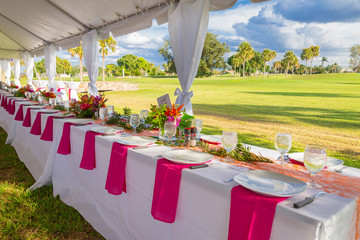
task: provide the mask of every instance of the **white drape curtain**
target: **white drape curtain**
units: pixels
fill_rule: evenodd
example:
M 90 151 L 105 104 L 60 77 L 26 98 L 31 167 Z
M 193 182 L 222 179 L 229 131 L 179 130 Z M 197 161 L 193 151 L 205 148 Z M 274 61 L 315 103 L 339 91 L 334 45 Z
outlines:
M 11 75 L 11 69 L 10 60 L 8 59 L 3 59 L 2 62 L 2 69 L 3 69 L 6 80 L 6 84 L 9 85 L 11 84 L 11 79 L 10 81 Z
M 19 88 L 21 87 L 20 78 L 20 61 L 19 59 L 15 59 L 13 60 L 14 64 L 14 68 L 13 71 L 14 77 L 14 81 L 15 85 L 19 87 Z
M 33 89 L 33 85 L 32 82 L 33 78 L 34 58 L 29 54 L 31 53 L 26 52 L 24 55 L 24 59 L 26 71 L 27 79 L 28 79 L 27 84 L 31 86 Z
M 48 87 L 50 91 L 51 87 L 55 92 L 56 88 L 55 83 L 56 65 L 56 48 L 52 43 L 45 48 L 45 66 L 46 74 L 49 79 Z
M 87 70 L 90 81 L 89 84 L 89 89 L 88 91 L 89 95 L 98 96 L 98 90 L 95 84 L 97 80 L 99 68 L 98 63 L 98 39 L 99 41 L 98 33 L 96 30 L 92 30 L 83 36 L 82 41 L 83 54 L 84 60 Z
M 178 4 L 174 4 L 170 7 L 168 16 L 169 20 L 169 25 L 168 25 L 170 40 L 176 68 L 182 90 L 176 88 L 175 96 L 177 96 L 176 103 L 180 105 L 183 104 L 187 114 L 193 115 L 191 100 L 193 93 L 190 89 L 196 75 L 200 60 L 205 39 L 208 27 L 210 0 L 181 0 Z

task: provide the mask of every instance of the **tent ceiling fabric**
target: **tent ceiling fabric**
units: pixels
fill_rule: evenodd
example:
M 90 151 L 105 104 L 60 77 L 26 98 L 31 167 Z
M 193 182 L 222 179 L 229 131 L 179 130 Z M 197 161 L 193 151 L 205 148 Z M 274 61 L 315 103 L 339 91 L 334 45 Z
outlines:
M 0 58 L 16 58 L 20 55 L 22 51 L 27 51 L 34 55 L 40 56 L 44 54 L 44 48 L 48 45 L 52 43 L 56 46 L 66 49 L 77 46 L 82 36 L 93 29 L 97 29 L 101 38 L 107 38 L 110 31 L 116 36 L 124 35 L 151 27 L 154 17 L 159 24 L 167 22 L 167 11 L 171 2 L 182 1 L 180 0 L 73 0 L 0 0 Z M 210 6 L 210 10 L 222 10 L 232 7 L 236 2 L 236 0 L 212 0 Z M 253 2 L 266 1 L 264 0 L 250 0 Z

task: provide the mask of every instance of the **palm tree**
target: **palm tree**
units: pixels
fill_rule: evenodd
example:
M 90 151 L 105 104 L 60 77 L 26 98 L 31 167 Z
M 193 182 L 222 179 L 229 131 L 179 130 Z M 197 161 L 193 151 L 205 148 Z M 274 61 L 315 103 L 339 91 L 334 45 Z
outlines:
M 115 41 L 111 35 L 108 39 L 99 40 L 100 47 L 99 51 L 102 55 L 103 61 L 103 66 L 102 71 L 103 77 L 103 81 L 105 81 L 105 56 L 109 55 L 108 54 L 109 49 L 113 52 L 115 52 L 117 43 L 116 40 Z
M 82 41 L 80 41 L 80 46 L 79 46 L 75 48 L 68 49 L 69 54 L 70 52 L 71 57 L 74 57 L 76 54 L 79 58 L 80 66 L 80 82 L 84 81 L 83 80 L 83 67 L 82 60 L 83 56 Z
M 266 63 L 272 61 L 276 56 L 277 55 L 276 52 L 269 49 L 264 49 L 261 55 L 264 62 L 264 72 L 263 74 L 265 79 L 265 77 Z
M 310 74 L 312 74 L 312 66 L 313 58 L 319 56 L 320 52 L 319 49 L 321 48 L 318 46 L 311 46 L 310 49 L 312 54 L 311 57 L 311 63 L 310 70 Z
M 306 70 L 305 74 L 308 74 L 308 60 L 312 59 L 312 53 L 310 48 L 304 48 L 301 54 L 301 60 L 305 60 L 306 62 Z
M 273 63 L 273 67 L 275 70 L 276 71 L 281 68 L 281 61 L 276 61 L 274 62 Z
M 326 57 L 322 57 L 321 64 L 322 68 L 324 66 L 324 62 L 328 62 L 328 59 Z
M 255 53 L 252 47 L 251 48 L 251 44 L 245 41 L 246 42 L 242 42 L 239 46 L 239 49 L 237 55 L 237 56 L 241 58 L 243 62 L 243 79 L 245 76 L 245 63 L 251 59 L 252 58 L 253 58 Z
M 286 69 L 286 75 L 287 77 L 288 70 L 291 69 L 293 75 L 294 73 L 293 69 L 295 65 L 299 62 L 297 57 L 295 55 L 293 51 L 287 51 L 284 56 L 283 61 L 283 63 Z

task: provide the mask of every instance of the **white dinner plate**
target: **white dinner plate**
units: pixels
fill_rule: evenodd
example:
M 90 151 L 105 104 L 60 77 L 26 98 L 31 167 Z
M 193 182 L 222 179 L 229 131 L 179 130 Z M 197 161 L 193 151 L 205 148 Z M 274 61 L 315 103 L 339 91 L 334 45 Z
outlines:
M 72 117 L 76 116 L 72 113 L 68 113 L 68 114 L 61 112 L 59 112 L 54 114 L 51 116 L 58 118 Z
M 344 164 L 343 160 L 338 159 L 327 156 L 327 160 L 326 167 L 330 168 L 334 167 L 338 167 Z M 303 158 L 304 154 L 303 152 L 299 152 L 297 153 L 293 153 L 289 154 L 289 158 L 290 158 L 294 160 L 302 163 L 304 162 Z
M 94 122 L 94 120 L 90 119 L 83 118 L 73 119 L 69 118 L 71 119 L 66 119 L 65 123 L 66 122 L 77 124 L 86 124 Z
M 127 137 L 120 137 L 115 140 L 121 144 L 125 145 L 138 146 L 144 146 L 155 143 L 157 140 L 153 138 L 149 137 L 141 136 L 131 136 Z
M 302 192 L 306 190 L 307 186 L 305 182 L 289 176 L 277 173 L 264 170 L 252 170 L 247 172 L 241 173 L 234 177 L 234 181 L 235 181 L 244 187 L 255 192 L 259 193 L 263 195 L 275 197 L 289 197 Z
M 43 109 L 38 112 L 47 113 L 55 113 L 59 112 L 59 110 L 49 109 Z
M 213 159 L 213 155 L 207 153 L 190 150 L 172 150 L 174 151 L 169 151 L 161 155 L 168 160 L 178 163 L 185 164 L 200 164 L 204 163 Z
M 222 136 L 218 135 L 201 135 L 200 138 L 201 139 L 205 141 L 205 142 L 218 144 L 220 143 L 221 145 L 222 141 Z
M 116 133 L 125 130 L 121 127 L 115 127 L 104 126 L 100 127 L 95 127 L 90 129 L 90 131 L 97 132 L 95 133 L 108 134 L 114 134 Z

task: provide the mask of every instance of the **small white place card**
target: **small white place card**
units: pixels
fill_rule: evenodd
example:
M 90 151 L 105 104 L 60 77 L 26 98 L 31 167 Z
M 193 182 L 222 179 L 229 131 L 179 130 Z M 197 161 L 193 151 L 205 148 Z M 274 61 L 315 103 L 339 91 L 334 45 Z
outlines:
M 166 94 L 158 98 L 157 99 L 157 100 L 159 107 L 163 106 L 165 103 L 167 107 L 171 108 L 172 104 L 171 106 L 171 101 L 169 95 L 170 94 Z

